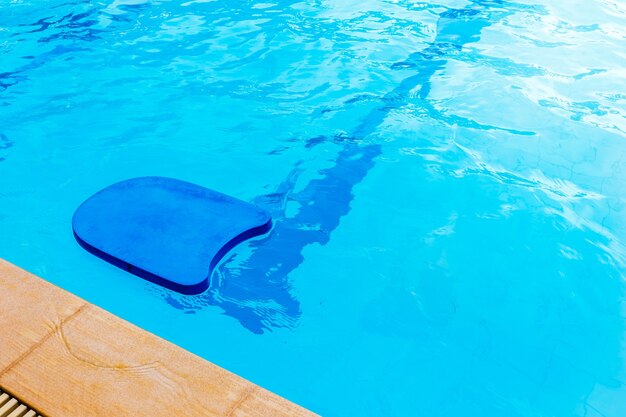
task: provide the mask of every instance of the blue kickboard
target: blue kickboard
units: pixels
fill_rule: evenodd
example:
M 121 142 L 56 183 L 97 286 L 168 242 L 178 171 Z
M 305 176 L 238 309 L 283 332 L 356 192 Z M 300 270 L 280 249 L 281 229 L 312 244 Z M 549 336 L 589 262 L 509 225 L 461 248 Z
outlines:
M 120 182 L 106 188 L 89 198 L 77 209 L 72 220 L 74 234 L 79 244 L 93 254 L 136 275 L 163 286 L 185 294 L 198 294 L 207 289 L 212 271 L 220 260 L 228 251 L 241 242 L 270 231 L 272 223 L 269 213 L 251 204 L 203 187 L 175 179 L 160 177 L 141 177 Z

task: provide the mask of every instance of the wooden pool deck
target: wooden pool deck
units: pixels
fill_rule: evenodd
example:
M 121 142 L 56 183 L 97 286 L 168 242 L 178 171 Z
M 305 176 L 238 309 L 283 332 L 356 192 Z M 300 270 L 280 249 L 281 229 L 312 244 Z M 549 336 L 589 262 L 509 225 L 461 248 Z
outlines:
M 224 416 L 250 417 L 271 416 L 316 416 L 310 412 L 95 306 L 7 262 L 0 259 L 0 382 L 0 390 L 8 392 L 46 417 L 174 416 L 201 417 Z

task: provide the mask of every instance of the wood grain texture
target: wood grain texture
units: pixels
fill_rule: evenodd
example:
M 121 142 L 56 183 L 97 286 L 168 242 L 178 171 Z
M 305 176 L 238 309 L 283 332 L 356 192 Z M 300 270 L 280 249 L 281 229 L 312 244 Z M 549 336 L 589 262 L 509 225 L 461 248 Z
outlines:
M 32 350 L 39 343 L 46 337 L 50 336 L 60 325 L 62 321 L 74 314 L 85 302 L 77 297 L 57 288 L 42 280 L 36 279 L 30 274 L 0 259 L 0 324 L 0 328 L 4 330 L 0 340 L 0 375 Z
M 4 312 L 7 305 L 13 311 L 7 319 L 4 314 L 0 315 L 0 323 L 6 330 L 0 337 L 0 386 L 14 393 L 48 417 L 133 416 L 228 416 L 249 417 L 272 416 L 313 416 L 314 414 L 178 347 L 5 262 L 0 260 L 0 311 Z

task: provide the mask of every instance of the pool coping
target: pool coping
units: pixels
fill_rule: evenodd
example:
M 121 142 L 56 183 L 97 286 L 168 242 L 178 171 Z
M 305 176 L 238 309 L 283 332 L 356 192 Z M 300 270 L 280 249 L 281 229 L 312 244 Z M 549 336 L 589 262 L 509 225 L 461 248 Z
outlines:
M 118 317 L 0 258 L 0 387 L 11 393 L 43 415 L 50 417 L 86 417 L 134 415 L 167 416 L 179 415 L 204 417 L 219 416 L 257 417 L 262 416 L 317 416 L 311 412 Z

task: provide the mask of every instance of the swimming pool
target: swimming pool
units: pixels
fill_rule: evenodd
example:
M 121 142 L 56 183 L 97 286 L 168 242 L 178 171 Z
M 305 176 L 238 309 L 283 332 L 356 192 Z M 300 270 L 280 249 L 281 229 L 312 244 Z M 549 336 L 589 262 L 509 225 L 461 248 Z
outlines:
M 623 416 L 626 411 L 625 275 L 626 103 L 626 7 L 618 1 L 351 1 L 119 1 L 13 0 L 0 5 L 0 256 L 201 356 L 325 416 Z M 85 253 L 73 239 L 70 221 L 75 208 L 91 194 L 119 180 L 146 175 L 168 176 L 196 183 L 255 203 L 272 212 L 275 224 L 271 234 L 235 249 L 217 270 L 206 293 L 190 298 L 150 284 Z

